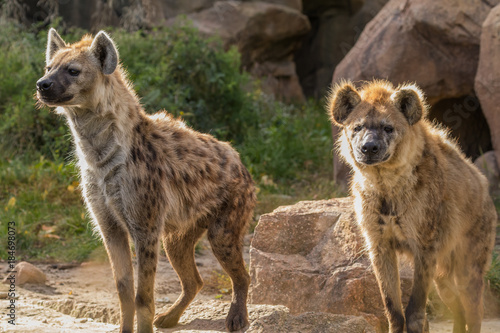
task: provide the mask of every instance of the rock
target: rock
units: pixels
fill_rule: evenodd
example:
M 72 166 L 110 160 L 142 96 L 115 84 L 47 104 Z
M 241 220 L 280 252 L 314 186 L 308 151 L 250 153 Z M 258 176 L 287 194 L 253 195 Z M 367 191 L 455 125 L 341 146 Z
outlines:
M 415 82 L 424 90 L 431 105 L 439 100 L 467 95 L 473 90 L 473 84 L 479 58 L 479 44 L 482 24 L 491 9 L 498 1 L 463 1 L 457 2 L 450 0 L 436 1 L 432 0 L 414 1 L 409 0 L 403 1 L 391 0 L 364 29 L 356 44 L 337 67 L 333 77 L 334 83 L 343 78 L 354 80 L 370 80 L 374 78 L 385 78 L 397 84 L 408 81 Z
M 477 158 L 474 163 L 488 179 L 490 193 L 493 194 L 500 193 L 500 170 L 499 165 L 497 161 L 495 151 L 490 151 Z
M 297 64 L 297 72 L 303 89 L 306 96 L 313 96 L 318 99 L 324 96 L 331 83 L 333 73 L 335 68 L 354 45 L 366 24 L 375 17 L 375 16 L 388 0 L 343 0 L 339 1 L 311 0 L 304 2 L 303 13 L 308 16 L 312 28 L 304 39 L 301 47 L 295 54 L 295 60 Z
M 249 304 L 248 307 L 250 326 L 243 331 L 250 333 L 285 332 L 295 333 L 324 332 L 365 333 L 374 333 L 375 329 L 362 317 L 330 314 L 328 313 L 310 312 L 298 315 L 292 315 L 287 307 L 279 305 L 257 305 Z M 192 303 L 181 317 L 180 324 L 173 328 L 169 329 L 162 329 L 162 332 L 197 332 L 201 330 L 213 332 L 225 332 L 225 319 L 231 304 L 227 302 L 215 301 L 202 302 L 198 300 Z
M 251 2 L 227 1 L 220 1 L 215 3 L 213 7 L 200 12 L 187 15 L 188 20 L 192 20 L 194 26 L 202 32 L 208 35 L 217 35 L 222 38 L 226 46 L 233 45 L 237 46 L 242 55 L 242 66 L 263 80 L 265 92 L 270 93 L 286 101 L 304 101 L 304 96 L 295 71 L 295 65 L 293 61 L 293 53 L 300 45 L 302 37 L 309 31 L 310 25 L 307 17 L 297 10 L 286 6 L 255 1 Z M 172 25 L 178 19 L 171 19 L 167 24 Z
M 391 0 L 383 8 L 366 26 L 354 46 L 336 68 L 333 77 L 333 83 L 345 78 L 355 81 L 370 80 L 374 78 L 385 78 L 396 84 L 407 82 L 416 82 L 424 91 L 429 103 L 433 105 L 431 113 L 436 116 L 431 119 L 448 118 L 451 128 L 458 121 L 465 127 L 481 127 L 484 122 L 479 105 L 471 107 L 476 112 L 455 110 L 455 105 L 459 108 L 467 107 L 469 100 L 474 100 L 474 78 L 478 67 L 481 27 L 489 12 L 500 0 L 455 2 L 451 0 L 436 1 L 430 0 L 417 1 L 409 0 L 401 1 Z M 480 155 L 479 151 L 491 150 L 491 142 L 486 130 L 482 132 L 479 144 L 474 137 L 460 135 L 473 130 L 454 128 L 452 132 L 456 137 L 463 148 L 473 150 L 468 156 L 474 158 Z M 335 156 L 334 161 L 334 180 L 345 189 L 348 182 L 349 169 Z M 486 116 L 490 129 L 499 128 L 499 124 L 493 122 Z M 337 129 L 333 128 L 335 136 Z M 472 114 L 471 119 L 466 119 Z
M 38 268 L 31 264 L 27 262 L 19 262 L 14 268 L 15 273 L 13 274 L 15 278 L 15 285 L 18 286 L 23 285 L 28 283 L 33 284 L 39 284 L 44 285 L 47 279 L 45 274 Z M 12 283 L 11 278 L 10 272 L 4 279 L 1 283 L 8 284 Z
M 480 101 L 483 112 L 488 122 L 491 133 L 491 137 L 492 145 L 496 153 L 496 160 L 500 166 L 500 112 L 498 108 L 498 101 L 500 97 L 499 86 L 500 88 L 500 64 L 497 62 L 500 55 L 500 41 L 498 37 L 500 33 L 500 4 L 493 8 L 484 22 L 482 27 L 479 62 L 475 79 L 475 91 Z
M 252 281 L 250 296 L 250 304 L 279 304 L 287 306 L 292 313 L 302 313 L 312 311 L 340 314 L 362 316 L 380 331 L 387 325 L 378 286 L 364 246 L 364 242 L 356 223 L 350 197 L 330 200 L 304 201 L 292 206 L 281 207 L 269 214 L 262 215 L 256 228 L 250 251 L 250 273 Z M 411 287 L 412 275 L 411 268 L 407 264 L 401 266 L 401 278 L 404 304 L 408 300 Z

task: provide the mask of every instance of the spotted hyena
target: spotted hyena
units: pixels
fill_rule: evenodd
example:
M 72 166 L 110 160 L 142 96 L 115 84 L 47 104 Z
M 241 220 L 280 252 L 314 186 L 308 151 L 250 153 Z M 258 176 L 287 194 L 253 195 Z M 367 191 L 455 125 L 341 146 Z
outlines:
M 497 216 L 493 203 L 488 193 L 487 181 L 448 136 L 447 132 L 430 123 L 425 117 L 428 109 L 421 91 L 415 85 L 404 85 L 396 88 L 386 81 L 368 82 L 358 91 L 351 82 L 343 82 L 335 87 L 330 97 L 329 110 L 333 123 L 341 127 L 342 131 L 339 141 L 339 152 L 354 171 L 351 189 L 354 197 L 356 216 L 364 234 L 379 285 L 389 322 L 390 332 L 403 332 L 405 325 L 408 333 L 422 333 L 425 325 L 425 307 L 429 290 L 434 279 L 441 298 L 454 313 L 454 332 L 480 332 L 483 309 L 482 299 L 484 275 L 489 265 L 494 239 Z M 405 312 L 402 307 L 397 253 L 408 253 L 414 262 L 413 290 Z
M 121 307 L 121 332 L 132 332 L 136 312 L 138 332 L 153 332 L 153 323 L 158 327 L 170 327 L 176 325 L 181 315 L 202 287 L 203 283 L 194 261 L 194 245 L 206 231 L 214 254 L 231 279 L 233 288 L 232 303 L 226 321 L 227 330 L 237 330 L 249 324 L 246 305 L 249 278 L 242 256 L 242 240 L 256 201 L 253 182 L 249 173 L 240 160 L 238 153 L 228 144 L 190 129 L 181 121 L 164 112 L 146 115 L 121 65 L 115 44 L 105 32 L 99 32 L 94 38 L 87 36 L 75 44 L 66 44 L 55 30 L 50 29 L 46 54 L 46 73 L 37 83 L 37 96 L 40 102 L 55 108 L 66 117 L 74 139 L 81 173 L 83 195 L 92 218 L 104 241 L 112 266 Z M 182 293 L 169 310 L 155 316 L 154 285 L 160 238 L 171 263 L 181 281 Z M 134 297 L 134 282 L 129 237 L 135 246 L 138 261 L 138 275 L 137 290 Z

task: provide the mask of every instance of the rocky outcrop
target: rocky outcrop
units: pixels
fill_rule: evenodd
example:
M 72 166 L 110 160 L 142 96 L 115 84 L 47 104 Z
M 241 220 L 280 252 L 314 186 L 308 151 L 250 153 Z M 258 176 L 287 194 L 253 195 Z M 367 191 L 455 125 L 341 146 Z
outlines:
M 306 96 L 313 96 L 318 99 L 322 98 L 330 85 L 334 69 L 341 61 L 355 44 L 363 29 L 368 22 L 374 18 L 388 0 L 308 0 L 303 3 L 303 12 L 310 20 L 312 29 L 304 39 L 301 47 L 295 54 L 295 59 L 300 82 Z
M 432 107 L 431 118 L 439 120 L 452 129 L 452 136 L 457 138 L 464 151 L 472 158 L 478 157 L 480 153 L 491 149 L 489 130 L 494 128 L 495 123 L 490 120 L 485 110 L 486 121 L 481 111 L 482 101 L 480 106 L 474 93 L 474 80 L 478 66 L 481 27 L 489 12 L 499 1 L 465 1 L 461 2 L 424 0 L 420 1 L 408 0 L 404 1 L 390 0 L 365 28 L 355 45 L 336 68 L 333 77 L 334 83 L 342 79 L 349 79 L 354 81 L 369 80 L 376 78 L 385 78 L 396 84 L 406 82 L 416 82 L 424 91 Z M 349 169 L 335 156 L 334 161 L 335 179 L 346 188 Z M 339 131 L 334 128 L 334 137 Z
M 490 151 L 477 158 L 474 163 L 481 171 L 487 178 L 489 183 L 489 190 L 492 195 L 500 195 L 500 168 L 496 156 L 495 151 Z
M 498 102 L 500 99 L 500 65 L 498 61 L 500 54 L 500 41 L 498 37 L 500 34 L 500 5 L 497 5 L 489 14 L 483 24 L 481 38 L 481 44 L 478 69 L 475 79 L 475 89 L 485 116 L 488 121 L 490 128 L 492 145 L 496 152 L 496 159 L 499 166 L 500 164 L 500 111 L 498 107 Z
M 342 78 L 357 80 L 369 80 L 373 78 L 385 78 L 397 84 L 409 81 L 416 82 L 425 92 L 431 104 L 443 99 L 463 96 L 471 93 L 479 57 L 479 44 L 482 24 L 491 9 L 499 1 L 437 1 L 429 0 L 417 1 L 409 0 L 403 1 L 391 0 L 365 28 L 355 46 L 335 69 L 333 80 L 335 82 Z
M 262 215 L 256 228 L 250 251 L 250 271 L 252 282 L 250 302 L 255 304 L 279 304 L 287 306 L 294 313 L 302 313 L 312 311 L 363 316 L 380 331 L 386 324 L 383 307 L 377 283 L 364 247 L 364 243 L 354 219 L 352 200 L 347 198 L 329 200 L 301 202 L 292 206 L 281 207 L 269 214 Z M 411 269 L 407 265 L 402 267 L 401 276 L 404 303 L 408 300 L 411 283 Z
M 374 329 L 363 317 L 330 314 L 326 313 L 312 312 L 296 315 L 291 314 L 288 308 L 284 306 L 268 305 L 250 305 L 248 307 L 250 326 L 243 331 L 250 333 L 284 332 L 295 333 L 330 332 L 357 333 L 375 333 Z M 204 302 L 196 301 L 186 310 L 180 320 L 180 325 L 171 329 L 163 329 L 162 332 L 192 332 L 200 330 L 214 332 L 225 332 L 224 322 L 231 303 L 216 301 Z
M 47 279 L 46 276 L 40 269 L 33 265 L 27 262 L 22 261 L 17 264 L 12 271 L 16 273 L 9 273 L 4 279 L 1 283 L 8 284 L 20 285 L 29 284 L 39 284 L 44 285 Z
M 209 35 L 217 35 L 221 37 L 227 46 L 236 45 L 242 56 L 242 66 L 256 77 L 262 79 L 264 91 L 274 95 L 285 101 L 304 101 L 304 96 L 295 69 L 295 64 L 293 60 L 293 53 L 300 45 L 302 37 L 309 31 L 310 25 L 307 17 L 297 10 L 287 6 L 261 2 L 219 1 L 212 7 L 206 10 L 188 15 L 187 18 L 203 33 Z M 172 24 L 178 20 L 174 19 L 167 24 Z

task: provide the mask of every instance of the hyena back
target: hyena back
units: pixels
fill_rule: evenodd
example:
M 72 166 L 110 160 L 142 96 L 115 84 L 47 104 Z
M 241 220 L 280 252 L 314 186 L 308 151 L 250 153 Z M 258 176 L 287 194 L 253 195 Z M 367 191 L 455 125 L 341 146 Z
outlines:
M 425 307 L 430 286 L 434 279 L 441 298 L 454 314 L 454 333 L 464 332 L 479 333 L 483 312 L 482 296 L 483 292 L 483 278 L 489 264 L 494 243 L 497 215 L 488 191 L 487 180 L 464 155 L 444 130 L 438 128 L 425 119 L 427 108 L 422 92 L 413 85 L 394 87 L 387 81 L 368 82 L 359 92 L 350 82 L 343 82 L 334 88 L 329 105 L 332 121 L 342 129 L 339 141 L 339 152 L 354 171 L 351 189 L 354 198 L 356 215 L 365 237 L 389 321 L 390 332 L 403 332 L 405 325 L 408 333 L 422 333 L 426 327 Z M 413 286 L 409 302 L 404 312 L 402 307 L 397 253 L 407 253 L 413 259 L 414 267 Z
M 238 154 L 229 144 L 217 141 L 212 136 L 196 132 L 165 112 L 149 115 L 144 112 L 120 64 L 115 44 L 105 32 L 99 32 L 94 39 L 86 35 L 80 42 L 70 45 L 65 43 L 55 30 L 50 29 L 46 57 L 46 74 L 37 83 L 37 96 L 40 102 L 50 106 L 58 106 L 57 111 L 66 117 L 74 139 L 82 181 L 82 191 L 86 204 L 106 247 L 112 266 L 121 307 L 121 332 L 133 332 L 136 313 L 138 332 L 153 332 L 153 323 L 159 327 L 170 327 L 176 325 L 181 315 L 203 285 L 194 260 L 194 245 L 206 231 L 214 254 L 232 280 L 233 290 L 232 302 L 226 322 L 227 330 L 239 330 L 248 324 L 246 303 L 249 279 L 242 256 L 242 240 L 256 201 L 254 185 L 250 175 L 241 162 Z M 160 238 L 171 263 L 181 281 L 182 293 L 168 311 L 155 316 L 154 285 Z M 134 297 L 134 282 L 129 237 L 135 246 L 138 262 L 138 275 L 137 290 Z

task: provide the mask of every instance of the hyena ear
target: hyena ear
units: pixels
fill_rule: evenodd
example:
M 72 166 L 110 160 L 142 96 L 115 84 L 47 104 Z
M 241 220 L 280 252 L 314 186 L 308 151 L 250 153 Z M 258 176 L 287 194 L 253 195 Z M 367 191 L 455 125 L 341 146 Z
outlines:
M 406 118 L 410 126 L 416 124 L 426 113 L 427 107 L 424 96 L 421 90 L 417 87 L 413 85 L 408 86 L 404 86 L 392 94 L 391 98 L 393 102 L 397 109 L 401 111 Z
M 48 33 L 48 37 L 46 55 L 46 64 L 48 65 L 52 59 L 55 54 L 58 50 L 67 46 L 63 39 L 59 35 L 54 28 L 50 28 L 49 32 Z
M 108 35 L 104 31 L 100 31 L 95 37 L 91 45 L 90 50 L 99 62 L 101 66 L 102 72 L 107 75 L 112 74 L 115 70 L 118 64 L 118 52 L 114 43 Z
M 361 98 L 355 87 L 351 84 L 353 83 L 343 81 L 339 84 L 333 88 L 329 98 L 328 110 L 330 114 L 331 120 L 338 124 L 338 125 L 342 125 L 354 108 L 361 102 Z

